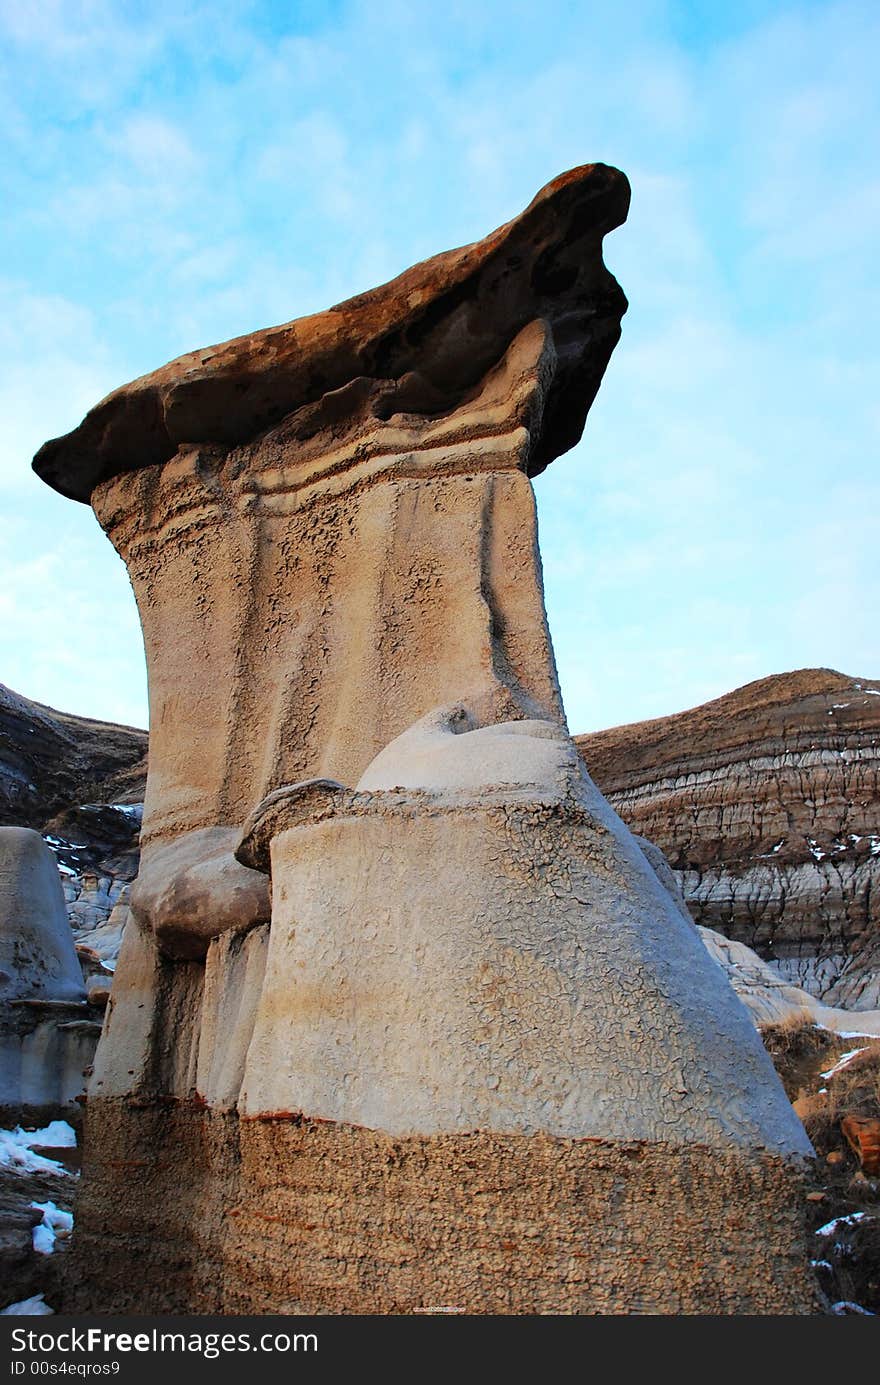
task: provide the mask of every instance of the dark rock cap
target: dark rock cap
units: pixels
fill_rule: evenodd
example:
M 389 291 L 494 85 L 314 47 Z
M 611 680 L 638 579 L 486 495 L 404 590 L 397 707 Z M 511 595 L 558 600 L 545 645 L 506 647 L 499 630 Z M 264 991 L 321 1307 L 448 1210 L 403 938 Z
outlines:
M 440 414 L 456 406 L 502 357 L 516 334 L 538 318 L 548 325 L 556 355 L 555 371 L 527 468 L 533 476 L 577 442 L 619 333 L 627 299 L 602 261 L 602 238 L 626 219 L 630 194 L 627 177 L 612 167 L 597 163 L 572 169 L 546 185 L 522 214 L 477 243 L 423 261 L 388 283 L 320 313 L 187 354 L 111 393 L 71 433 L 43 445 L 32 463 L 37 475 L 65 496 L 87 503 L 95 486 L 117 474 L 166 462 L 182 444 L 236 445 L 252 440 L 290 414 L 359 379 L 390 382 L 382 397 L 387 417 L 396 412 Z

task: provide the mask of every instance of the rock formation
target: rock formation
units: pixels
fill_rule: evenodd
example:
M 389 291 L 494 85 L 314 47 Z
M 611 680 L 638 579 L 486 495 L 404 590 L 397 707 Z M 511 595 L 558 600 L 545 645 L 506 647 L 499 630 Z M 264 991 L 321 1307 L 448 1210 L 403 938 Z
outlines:
M 598 165 L 574 170 L 547 186 L 523 214 L 480 243 L 416 266 L 391 284 L 317 316 L 187 356 L 108 397 L 70 436 L 45 445 L 34 466 L 59 491 L 90 503 L 130 569 L 144 629 L 151 689 L 151 750 L 139 876 L 89 1096 L 84 1189 L 77 1214 L 76 1271 L 65 1306 L 145 1311 L 412 1312 L 439 1304 L 472 1312 L 810 1312 L 812 1298 L 800 1236 L 799 1176 L 808 1145 L 746 1015 L 633 838 L 583 773 L 567 735 L 546 622 L 530 479 L 577 439 L 616 340 L 626 300 L 601 260 L 602 236 L 625 218 L 629 187 L 618 171 Z M 106 1234 L 121 1201 L 126 1222 Z
M 28 828 L 0 827 L 0 999 L 7 1000 L 26 998 L 63 1001 L 84 999 L 82 976 L 76 956 L 55 859 L 38 833 Z
M 747 1009 L 758 1028 L 804 1020 L 841 1034 L 855 1033 L 880 1036 L 880 1010 L 853 1011 L 824 1004 L 806 991 L 790 984 L 770 965 L 744 944 L 735 942 L 712 930 L 699 926 L 698 931 L 709 954 L 723 970 L 730 984 Z
M 83 1089 L 83 1069 L 91 1060 L 98 1028 L 88 1011 L 82 972 L 76 955 L 55 860 L 38 833 L 28 828 L 0 827 L 0 1120 L 10 1121 L 56 1115 L 67 1109 Z
M 128 886 L 138 872 L 139 832 L 147 769 L 147 732 L 75 716 L 40 705 L 0 685 L 0 825 L 33 828 L 41 833 L 57 861 L 70 924 L 87 968 L 116 961 L 127 911 Z
M 75 1135 L 70 1125 L 56 1121 L 41 1129 L 26 1131 L 21 1129 L 0 1131 L 0 1312 L 7 1314 L 11 1305 L 45 1292 L 54 1301 L 62 1271 L 61 1264 L 68 1245 L 67 1235 L 61 1235 L 57 1240 L 36 1229 L 48 1218 L 57 1226 L 60 1221 L 68 1224 L 76 1187 L 75 1171 L 78 1151 L 71 1143 Z M 21 1311 L 33 1312 L 32 1306 Z
M 645 838 L 635 837 L 663 888 L 670 896 L 683 919 L 696 930 L 710 956 L 724 973 L 729 984 L 745 1007 L 757 1029 L 763 1033 L 767 1027 L 807 1022 L 826 1030 L 846 1034 L 857 1029 L 860 1034 L 880 1036 L 880 1010 L 855 1012 L 823 1004 L 808 992 L 791 984 L 751 949 L 703 926 L 695 926 L 677 878 L 659 848 Z
M 880 683 L 819 668 L 764 679 L 688 712 L 575 738 L 590 773 L 631 829 L 658 844 L 676 872 L 695 921 L 755 950 L 787 980 L 836 1007 L 880 1009 Z
M 858 1157 L 862 1170 L 867 1177 L 875 1178 L 880 1176 L 880 1120 L 850 1115 L 844 1117 L 841 1123 L 841 1129 L 848 1143 Z
M 544 720 L 475 727 L 461 706 L 432 713 L 384 749 L 353 792 L 316 782 L 275 792 L 247 824 L 239 857 L 269 871 L 276 894 L 263 989 L 247 1054 L 239 1109 L 249 1117 L 294 1107 L 322 1118 L 408 1135 L 485 1129 L 499 1132 L 806 1149 L 801 1134 L 778 1101 L 767 1058 L 729 988 L 663 889 L 636 844 L 579 766 L 573 744 L 561 729 Z

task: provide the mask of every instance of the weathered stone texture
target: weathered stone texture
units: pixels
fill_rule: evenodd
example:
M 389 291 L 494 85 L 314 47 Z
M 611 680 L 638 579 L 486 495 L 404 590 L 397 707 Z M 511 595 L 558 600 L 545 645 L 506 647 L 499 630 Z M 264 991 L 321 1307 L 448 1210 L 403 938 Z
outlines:
M 302 448 L 285 449 L 267 437 L 247 460 L 230 456 L 213 470 L 194 456 L 107 482 L 95 497 L 96 510 L 128 562 L 141 613 L 150 664 L 151 756 L 142 842 L 145 850 L 185 831 L 241 824 L 255 803 L 277 785 L 323 774 L 352 784 L 383 745 L 450 694 L 467 695 L 491 721 L 524 714 L 563 719 L 543 607 L 533 494 L 518 466 L 526 434 L 480 441 L 447 477 L 448 449 L 418 463 L 415 430 L 377 424 L 376 448 L 387 449 L 380 475 L 352 476 L 375 468 L 353 450 L 342 496 L 323 485 L 301 494 Z
M 880 1009 L 855 1012 L 826 1004 L 801 988 L 792 985 L 770 964 L 765 962 L 750 948 L 702 926 L 698 926 L 698 932 L 709 954 L 724 971 L 729 983 L 748 1010 L 755 1025 L 760 1029 L 770 1025 L 782 1025 L 789 1022 L 811 1020 L 815 1025 L 843 1034 L 852 1033 L 880 1035 Z
M 12 1123 L 67 1113 L 84 1088 L 83 1070 L 92 1058 L 99 1028 L 88 1008 L 82 971 L 76 953 L 54 857 L 36 830 L 3 826 L 0 830 L 0 1122 Z
M 82 1003 L 44 1002 L 0 1003 L 0 1124 L 9 1129 L 19 1123 L 39 1125 L 60 1117 L 73 1121 L 78 1119 L 86 1084 L 84 1073 L 91 1063 L 100 1031 L 99 1012 Z
M 346 1125 L 293 1118 L 243 1120 L 184 1103 L 141 1105 L 92 1099 L 87 1112 L 86 1165 L 78 1207 L 76 1258 L 63 1296 L 63 1312 L 408 1314 L 440 1307 L 481 1314 L 802 1314 L 816 1311 L 815 1290 L 802 1246 L 803 1191 L 797 1169 L 770 1155 L 701 1147 L 480 1133 L 399 1138 Z
M 754 1029 L 690 923 L 684 921 L 632 838 L 577 765 L 570 741 L 536 741 L 572 758 L 558 785 L 498 788 L 458 795 L 445 775 L 443 794 L 410 789 L 340 796 L 337 812 L 277 830 L 272 841 L 273 912 L 265 979 L 246 1063 L 240 1110 L 249 1115 L 286 1109 L 398 1133 L 485 1129 L 761 1147 L 799 1157 L 811 1151 Z M 444 760 L 443 737 L 433 737 L 434 756 L 414 753 L 410 736 L 392 779 L 405 778 L 406 760 L 435 782 Z M 445 736 L 463 770 L 481 758 L 480 729 Z M 493 727 L 486 741 L 528 745 L 530 738 Z
M 390 282 L 318 314 L 191 353 L 111 393 L 68 436 L 44 444 L 33 463 L 38 474 L 63 494 L 87 502 L 97 484 L 120 473 L 163 464 L 190 444 L 219 444 L 226 449 L 266 433 L 285 419 L 288 434 L 306 445 L 316 434 L 345 433 L 347 418 L 362 411 L 380 421 L 414 415 L 452 416 L 487 381 L 523 329 L 541 331 L 545 363 L 541 396 L 523 398 L 523 423 L 536 402 L 539 414 L 527 466 L 533 476 L 577 441 L 618 337 L 627 300 L 601 260 L 602 237 L 626 220 L 630 186 L 620 171 L 598 163 L 572 169 L 544 187 L 524 212 L 482 240 L 421 262 Z
M 53 1254 L 47 1255 L 34 1251 L 32 1230 L 42 1220 L 43 1212 L 32 1204 L 52 1202 L 59 1211 L 71 1212 L 77 1181 L 62 1167 L 56 1171 L 30 1171 L 0 1166 L 0 1310 L 41 1292 L 48 1295 L 52 1303 L 60 1301 L 60 1282 L 63 1277 L 63 1261 L 69 1242 L 67 1236 L 58 1237 Z M 38 1150 L 54 1160 L 77 1152 L 69 1149 L 59 1150 L 43 1148 Z
M 37 829 L 48 846 L 60 871 L 62 892 L 80 959 L 88 972 L 116 959 L 127 914 L 127 887 L 138 872 L 141 812 L 147 771 L 147 732 L 74 716 L 37 704 L 0 685 L 0 824 Z
M 193 830 L 240 825 L 252 807 L 277 785 L 325 774 L 352 785 L 379 750 L 431 708 L 466 697 L 487 723 L 519 716 L 563 717 L 544 610 L 532 491 L 528 479 L 577 439 L 619 333 L 626 300 L 601 259 L 602 237 L 626 217 L 629 184 L 618 171 L 597 164 L 574 170 L 550 183 L 523 214 L 482 241 L 416 266 L 389 284 L 322 314 L 184 357 L 109 396 L 72 434 L 44 446 L 33 465 L 61 493 L 89 500 L 129 569 L 142 620 L 150 674 L 151 765 L 144 818 L 143 849 Z

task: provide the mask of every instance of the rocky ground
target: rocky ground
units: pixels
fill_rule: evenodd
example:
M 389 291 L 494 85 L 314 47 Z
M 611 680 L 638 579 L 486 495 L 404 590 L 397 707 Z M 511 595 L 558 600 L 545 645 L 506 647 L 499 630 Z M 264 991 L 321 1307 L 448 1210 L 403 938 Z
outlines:
M 79 1152 L 73 1127 L 57 1120 L 43 1129 L 0 1131 L 0 1305 L 0 1309 L 41 1296 L 51 1305 L 71 1233 L 73 1208 L 79 1168 Z
M 830 1310 L 838 1314 L 880 1313 L 880 1041 L 857 1035 L 842 1036 L 796 1019 L 763 1030 L 764 1041 L 817 1153 L 807 1193 L 808 1224 L 813 1240 L 812 1263 Z
M 880 682 L 816 668 L 763 679 L 688 712 L 575 738 L 590 774 L 631 828 L 661 847 L 678 877 L 694 920 L 755 950 L 788 980 L 835 1006 L 866 1009 L 880 1008 Z

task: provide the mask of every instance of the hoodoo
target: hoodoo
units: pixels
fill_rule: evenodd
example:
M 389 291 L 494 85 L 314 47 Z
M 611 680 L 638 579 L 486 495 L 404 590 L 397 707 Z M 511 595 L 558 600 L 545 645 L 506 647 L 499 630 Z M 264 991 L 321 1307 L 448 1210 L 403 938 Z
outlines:
M 85 1170 L 65 1309 L 154 1312 L 509 1313 L 798 1313 L 813 1307 L 798 1197 L 808 1143 L 743 1008 L 627 829 L 591 783 L 567 734 L 544 607 L 531 478 L 577 441 L 620 331 L 626 300 L 602 259 L 602 238 L 626 218 L 630 190 L 621 172 L 595 164 L 559 176 L 518 217 L 482 241 L 418 265 L 391 283 L 320 314 L 185 356 L 107 397 L 69 436 L 44 445 L 34 467 L 51 486 L 91 505 L 130 571 L 142 621 L 150 676 L 151 738 L 141 871 L 88 1098 Z

